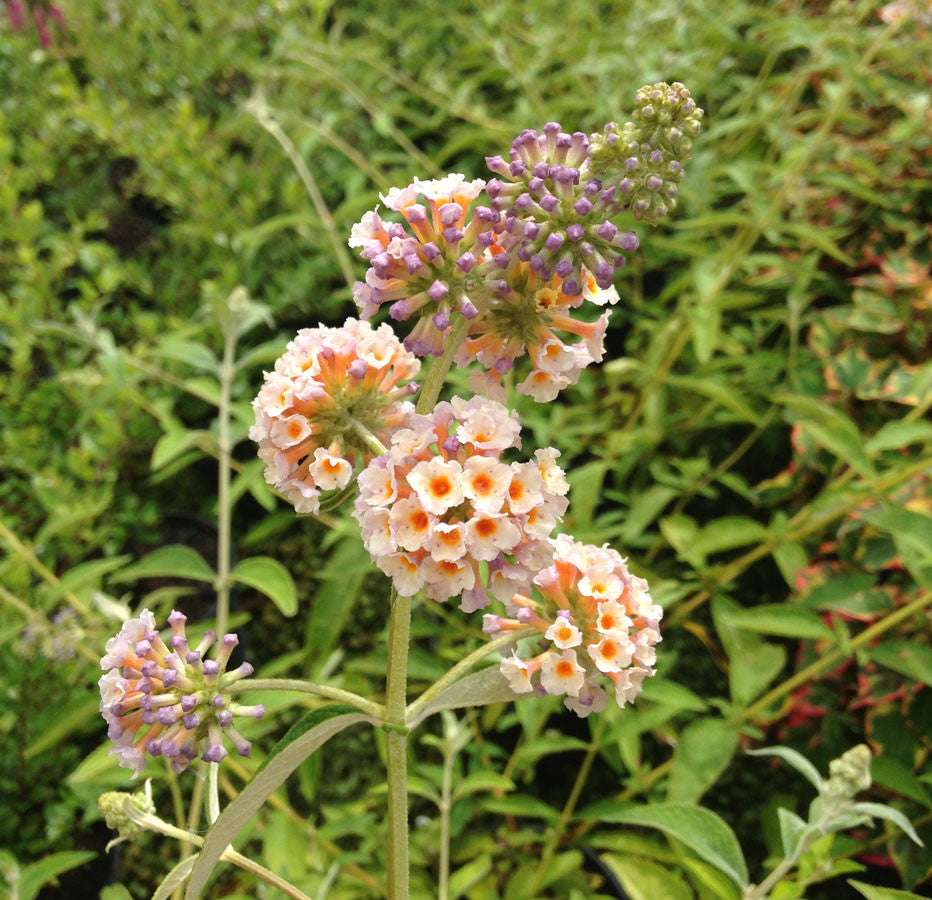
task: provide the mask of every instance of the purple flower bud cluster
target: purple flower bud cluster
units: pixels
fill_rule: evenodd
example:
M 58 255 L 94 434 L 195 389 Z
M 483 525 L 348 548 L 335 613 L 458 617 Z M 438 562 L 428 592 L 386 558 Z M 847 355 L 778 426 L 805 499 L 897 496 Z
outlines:
M 486 157 L 487 165 L 498 177 L 489 181 L 486 187 L 491 207 L 503 214 L 498 242 L 508 253 L 504 263 L 515 257 L 527 263 L 542 279 L 557 276 L 563 280 L 563 291 L 570 295 L 581 294 L 585 282 L 584 269 L 593 275 L 600 288 L 611 287 L 615 271 L 625 264 L 625 253 L 638 248 L 637 235 L 620 231 L 611 219 L 624 208 L 625 199 L 615 187 L 593 177 L 590 168 L 590 139 L 583 132 L 565 133 L 557 122 L 549 122 L 540 131 L 526 129 L 513 140 L 507 162 L 502 156 Z
M 461 174 L 451 174 L 444 178 L 428 181 L 416 180 L 403 189 L 394 188 L 381 198 L 388 208 L 403 218 L 405 223 L 383 221 L 377 211 L 370 211 L 353 227 L 349 243 L 370 264 L 364 281 L 354 286 L 354 298 L 364 318 L 369 318 L 384 304 L 388 304 L 389 315 L 396 321 L 404 321 L 416 315 L 420 321 L 404 341 L 407 349 L 419 355 L 441 355 L 445 334 L 456 316 L 475 318 L 477 310 L 467 293 L 476 278 L 474 272 L 494 242 L 499 213 L 486 206 L 470 207 L 485 185 L 483 180 L 467 181 Z
M 611 122 L 599 133 L 592 136 L 590 167 L 592 172 L 626 198 L 626 203 L 637 218 L 655 223 L 669 215 L 677 205 L 678 186 L 685 174 L 684 164 L 691 154 L 692 140 L 701 130 L 703 110 L 697 107 L 686 87 L 677 82 L 672 84 L 660 83 L 640 88 L 635 97 L 636 106 L 631 119 L 620 126 Z
M 174 610 L 167 619 L 172 631 L 168 646 L 156 629 L 153 615 L 145 609 L 138 618 L 128 620 L 108 644 L 100 667 L 106 671 L 99 681 L 101 696 L 100 712 L 109 725 L 108 734 L 115 745 L 111 752 L 123 766 L 139 771 L 145 766 L 145 754 L 167 758 L 176 772 L 181 772 L 199 755 L 207 762 L 220 762 L 228 753 L 223 741 L 228 739 L 240 755 L 249 756 L 251 744 L 232 726 L 235 715 L 257 718 L 265 714 L 262 706 L 241 706 L 233 701 L 230 686 L 253 673 L 253 667 L 245 662 L 230 671 L 227 666 L 238 641 L 236 634 L 226 634 L 218 643 L 213 632 L 208 632 L 196 646 L 190 646 L 185 628 L 186 616 Z M 212 658 L 205 656 L 212 645 L 215 649 Z

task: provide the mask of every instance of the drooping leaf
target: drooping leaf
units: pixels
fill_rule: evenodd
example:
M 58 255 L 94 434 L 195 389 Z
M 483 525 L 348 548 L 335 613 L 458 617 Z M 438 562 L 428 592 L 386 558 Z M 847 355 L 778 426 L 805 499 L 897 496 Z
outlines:
M 741 887 L 748 885 L 747 867 L 737 839 L 730 827 L 716 814 L 699 806 L 683 803 L 665 803 L 642 805 L 629 804 L 614 800 L 596 803 L 580 812 L 580 819 L 654 828 L 683 843 L 703 859 L 721 870 Z
M 731 623 L 739 628 L 758 633 L 794 638 L 821 639 L 834 637 L 833 631 L 810 610 L 798 606 L 786 604 L 764 604 L 759 606 L 735 610 L 728 614 Z
M 297 594 L 294 582 L 288 570 L 278 561 L 269 557 L 259 556 L 240 561 L 231 572 L 231 579 L 249 586 L 263 593 L 271 599 L 285 616 L 294 616 L 297 611 Z
M 431 700 L 421 709 L 415 719 L 407 723 L 409 728 L 413 728 L 430 716 L 444 709 L 450 709 L 480 706 L 496 703 L 517 700 L 526 695 L 515 694 L 497 666 L 490 666 L 483 670 L 468 675 L 452 684 Z
M 922 842 L 908 818 L 900 811 L 889 805 L 870 802 L 860 802 L 853 804 L 852 811 L 871 818 L 880 818 L 891 822 L 903 831 L 919 846 L 924 846 Z
M 792 748 L 780 745 L 746 751 L 751 756 L 774 756 L 778 757 L 795 769 L 807 779 L 817 790 L 821 790 L 823 780 L 816 767 L 802 754 Z
M 624 857 L 613 854 L 608 854 L 602 857 L 603 861 L 620 882 L 626 893 L 633 900 L 656 900 L 660 898 L 667 900 L 693 900 L 693 892 L 685 881 L 673 869 L 647 859 L 628 856 Z
M 152 897 L 151 900 L 168 900 L 177 888 L 181 887 L 190 875 L 197 860 L 197 856 L 191 855 L 182 860 L 173 867 L 159 885 Z
M 223 852 L 249 820 L 256 814 L 266 800 L 306 758 L 334 735 L 353 725 L 373 720 L 350 707 L 341 705 L 320 708 L 309 713 L 295 725 L 273 749 L 263 765 L 243 790 L 223 811 L 208 833 L 193 870 L 185 894 L 186 900 L 197 900 Z
M 867 884 L 855 880 L 849 879 L 847 883 L 860 893 L 867 900 L 922 900 L 922 896 L 908 891 L 886 887 Z
M 465 895 L 488 874 L 492 866 L 492 858 L 488 853 L 477 857 L 459 868 L 451 874 L 448 887 L 448 895 L 451 900 L 455 900 Z
M 932 646 L 914 641 L 900 640 L 890 640 L 870 649 L 867 653 L 873 661 L 917 681 L 932 686 Z
M 175 544 L 159 548 L 136 562 L 112 575 L 110 579 L 111 583 L 122 583 L 147 578 L 176 577 L 208 582 L 213 582 L 216 576 L 214 572 L 199 553 L 186 545 Z
M 795 813 L 782 807 L 777 810 L 782 848 L 785 857 L 792 856 L 798 846 L 807 825 L 805 821 Z

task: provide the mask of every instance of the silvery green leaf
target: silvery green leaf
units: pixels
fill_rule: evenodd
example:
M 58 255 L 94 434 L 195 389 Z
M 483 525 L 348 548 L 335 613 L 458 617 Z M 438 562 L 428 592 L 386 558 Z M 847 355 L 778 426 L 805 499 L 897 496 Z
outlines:
M 859 802 L 852 805 L 852 811 L 871 818 L 880 818 L 891 822 L 903 831 L 919 846 L 925 846 L 908 818 L 898 810 L 888 805 L 869 802 Z
M 513 701 L 523 696 L 512 691 L 507 681 L 497 666 L 493 666 L 471 674 L 457 681 L 442 691 L 419 711 L 416 719 L 407 723 L 409 728 L 413 728 L 430 716 L 442 710 L 487 705 L 495 703 Z
M 807 827 L 807 823 L 794 812 L 781 807 L 778 811 L 778 815 L 782 847 L 785 857 L 791 857 L 795 852 Z
M 814 765 L 799 752 L 788 747 L 777 746 L 746 751 L 751 755 L 757 756 L 772 755 L 780 758 L 807 778 L 817 789 L 821 790 L 822 778 Z
M 152 896 L 152 900 L 167 900 L 177 888 L 181 886 L 190 875 L 197 860 L 196 856 L 192 855 L 184 859 L 174 866 L 170 871 Z

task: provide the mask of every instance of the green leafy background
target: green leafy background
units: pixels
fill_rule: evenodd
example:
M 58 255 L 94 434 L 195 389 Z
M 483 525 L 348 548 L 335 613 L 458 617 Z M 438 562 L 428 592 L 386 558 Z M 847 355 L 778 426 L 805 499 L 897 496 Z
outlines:
M 673 222 L 640 232 L 643 249 L 620 276 L 606 363 L 550 405 L 515 397 L 532 446 L 559 446 L 573 486 L 567 527 L 580 539 L 619 547 L 667 610 L 658 674 L 634 708 L 581 722 L 546 700 L 488 707 L 459 716 L 470 737 L 455 752 L 451 897 L 737 897 L 723 870 L 740 864 L 701 819 L 717 813 L 737 835 L 753 881 L 780 855 L 779 805 L 804 815 L 813 789 L 779 760 L 748 757 L 743 750 L 777 742 L 799 749 L 824 773 L 828 760 L 864 740 L 875 754 L 871 800 L 895 804 L 930 842 L 932 503 L 930 320 L 928 16 L 917 3 L 708 3 L 503 0 L 492 3 L 162 0 L 63 0 L 64 24 L 44 49 L 30 17 L 19 31 L 0 24 L 0 716 L 0 875 L 24 897 L 145 897 L 177 860 L 177 846 L 148 835 L 103 854 L 110 834 L 95 809 L 98 793 L 130 784 L 107 757 L 96 701 L 96 657 L 127 609 L 180 607 L 206 627 L 214 612 L 219 328 L 210 310 L 240 284 L 264 310 L 242 342 L 234 391 L 234 617 L 246 654 L 262 675 L 313 678 L 375 697 L 384 688 L 386 583 L 369 565 L 345 513 L 298 520 L 267 491 L 245 431 L 261 375 L 297 328 L 352 313 L 346 274 L 363 272 L 341 247 L 349 228 L 388 186 L 452 170 L 481 176 L 483 155 L 504 150 L 517 130 L 553 119 L 584 131 L 623 116 L 638 85 L 661 79 L 686 81 L 707 116 Z M 384 874 L 382 735 L 350 728 L 307 761 L 236 844 L 314 896 L 373 897 Z M 894 830 L 863 829 L 828 837 L 802 862 L 807 898 L 888 897 L 927 889 L 932 857 Z M 443 756 L 439 720 L 429 720 L 415 746 L 412 850 L 416 896 L 435 891 Z M 482 641 L 475 619 L 424 602 L 415 608 L 411 684 L 418 691 Z M 269 717 L 254 726 L 255 757 L 224 766 L 224 797 L 237 793 L 287 726 L 317 701 L 268 695 Z M 250 112 L 260 97 L 306 163 L 330 213 L 321 217 L 287 155 Z M 237 870 L 222 867 L 211 896 L 273 896 Z M 175 789 L 187 798 L 192 779 L 173 785 L 150 765 L 159 812 L 171 820 Z

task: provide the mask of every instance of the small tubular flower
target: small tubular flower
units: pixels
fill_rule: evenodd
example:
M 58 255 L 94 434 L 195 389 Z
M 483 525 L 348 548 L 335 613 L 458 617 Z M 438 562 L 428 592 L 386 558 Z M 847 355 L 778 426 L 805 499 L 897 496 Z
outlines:
M 366 547 L 378 567 L 392 579 L 398 592 L 407 597 L 421 590 L 439 602 L 459 595 L 464 611 L 480 610 L 490 602 L 489 593 L 505 601 L 518 589 L 529 590 L 533 575 L 552 560 L 552 548 L 546 539 L 565 511 L 567 486 L 553 449 L 538 451 L 534 461 L 508 464 L 501 458 L 506 451 L 520 446 L 518 419 L 501 404 L 479 396 L 466 400 L 457 397 L 437 405 L 431 415 L 412 415 L 406 427 L 394 432 L 387 454 L 373 459 L 360 477 L 361 488 L 354 510 Z
M 576 290 L 571 279 L 538 273 L 530 264 L 501 253 L 492 262 L 496 267 L 490 296 L 479 305 L 479 313 L 469 324 L 467 336 L 457 357 L 458 363 L 464 366 L 475 359 L 483 368 L 484 372 L 473 374 L 473 388 L 495 399 L 503 399 L 502 377 L 516 366 L 521 366 L 522 379 L 517 386 L 518 391 L 540 402 L 550 402 L 564 388 L 577 382 L 582 369 L 603 359 L 604 341 L 610 313 L 606 311 L 593 321 L 587 321 L 572 314 L 587 301 L 597 306 L 616 303 L 620 297 L 613 286 L 603 290 L 587 270 L 582 269 L 583 289 Z M 530 372 L 520 360 L 526 354 L 530 363 Z
M 205 761 L 218 762 L 228 755 L 224 740 L 228 740 L 241 756 L 249 755 L 251 747 L 233 725 L 234 716 L 258 718 L 265 714 L 262 706 L 241 706 L 235 702 L 228 688 L 253 673 L 253 667 L 247 662 L 228 670 L 229 659 L 239 640 L 235 634 L 225 634 L 218 643 L 213 632 L 207 632 L 196 646 L 189 646 L 184 615 L 174 610 L 167 619 L 172 633 L 167 645 L 156 628 L 155 617 L 146 609 L 137 617 L 126 621 L 117 635 L 109 640 L 100 666 L 106 673 L 99 679 L 101 714 L 108 724 L 108 734 L 114 745 L 111 751 L 121 765 L 139 772 L 144 768 L 146 755 L 166 757 L 176 772 L 181 772 L 200 754 Z M 206 651 L 216 645 L 212 658 L 206 658 Z
M 387 324 L 374 329 L 368 322 L 349 319 L 339 329 L 323 326 L 300 330 L 270 372 L 265 374 L 264 384 L 253 403 L 255 422 L 249 437 L 259 444 L 258 456 L 266 463 L 265 478 L 303 514 L 319 510 L 321 492 L 341 490 L 349 483 L 357 467 L 365 465 L 378 451 L 378 442 L 386 444 L 393 430 L 403 425 L 414 406 L 406 399 L 417 387 L 411 380 L 419 373 L 420 361 L 402 345 Z
M 405 346 L 418 355 L 441 355 L 444 335 L 456 315 L 474 316 L 475 308 L 469 300 L 468 283 L 484 252 L 494 242 L 493 227 L 498 223 L 499 214 L 487 206 L 471 207 L 486 184 L 481 178 L 469 182 L 462 174 L 451 174 L 436 180 L 416 180 L 404 188 L 393 188 L 381 198 L 384 204 L 403 219 L 404 223 L 383 221 L 378 211 L 370 211 L 353 227 L 349 243 L 370 264 L 364 280 L 354 287 L 354 297 L 363 317 L 369 318 L 385 303 L 390 304 L 389 313 L 394 320 L 403 321 L 417 315 L 420 320 L 405 340 Z
M 645 678 L 653 675 L 662 609 L 651 600 L 647 583 L 629 572 L 622 557 L 613 549 L 578 543 L 566 534 L 550 540 L 554 560 L 533 579 L 534 592 L 516 592 L 506 603 L 508 616 L 485 614 L 483 628 L 489 635 L 531 627 L 539 631 L 543 645 L 537 655 L 524 660 L 514 652 L 502 661 L 500 669 L 514 691 L 564 696 L 564 705 L 582 718 L 605 707 L 608 695 L 603 687 L 611 687 L 619 707 L 635 701 Z

